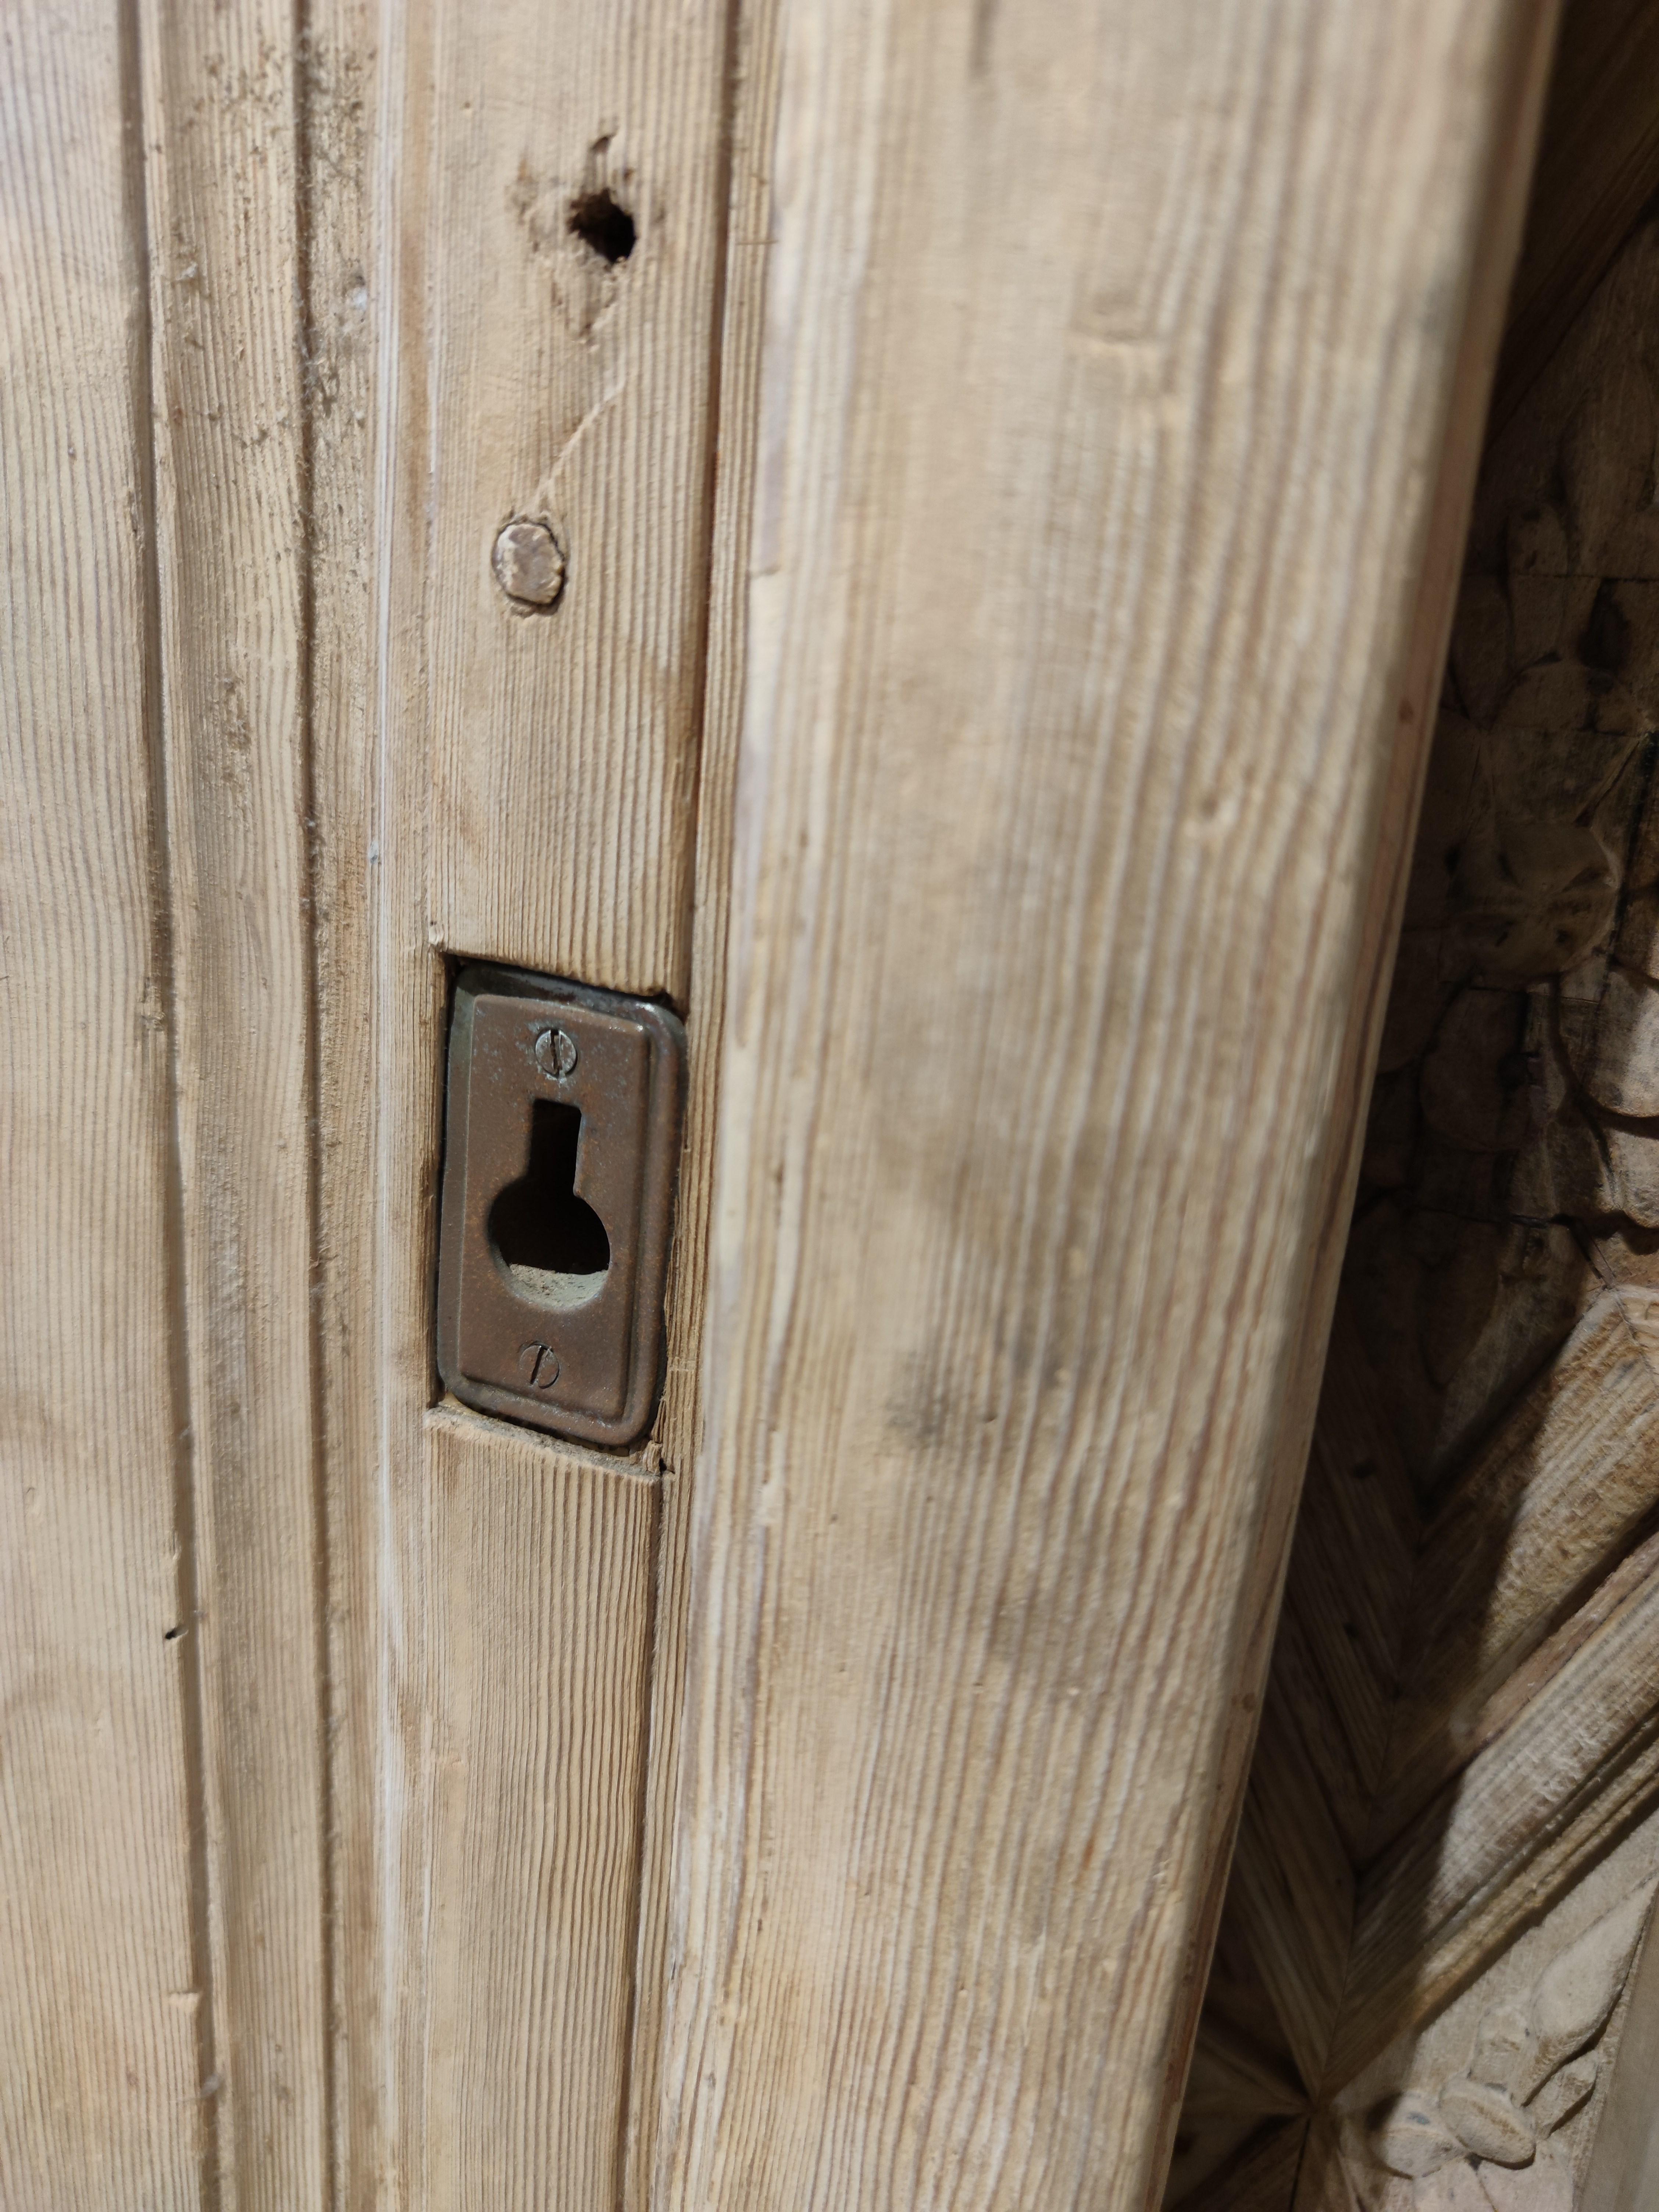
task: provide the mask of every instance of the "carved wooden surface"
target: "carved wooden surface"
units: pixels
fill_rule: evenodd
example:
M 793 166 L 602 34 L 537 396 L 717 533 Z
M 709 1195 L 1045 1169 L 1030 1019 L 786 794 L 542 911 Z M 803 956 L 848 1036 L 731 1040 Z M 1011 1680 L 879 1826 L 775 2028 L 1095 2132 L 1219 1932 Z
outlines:
M 1614 2075 L 1626 1989 L 1659 1890 L 1659 1824 L 1650 1819 L 1534 1929 L 1510 1945 L 1427 2029 L 1407 2033 L 1343 2089 L 1318 2119 L 1295 2198 L 1297 2212 L 1572 2212 Z
M 1243 1985 L 1269 2004 L 1315 2118 L 1297 2207 L 1412 2203 L 1342 2132 L 1382 2077 L 1474 2019 L 1468 1994 L 1511 1978 L 1537 1927 L 1567 1928 L 1659 1797 L 1659 968 L 1651 912 L 1659 911 L 1659 549 L 1650 494 L 1659 397 L 1659 230 L 1650 218 L 1631 231 L 1558 349 L 1494 434 L 1483 469 L 1375 1091 L 1344 1287 L 1227 1915 L 1237 1945 L 1211 2006 L 1224 2026 Z M 1420 2175 L 1419 2207 L 1571 2208 L 1601 2103 L 1547 2117 L 1562 2086 L 1516 2092 L 1490 2056 L 1477 2088 L 1419 2094 L 1423 2139 L 1455 2146 Z M 1224 2204 L 1231 2142 L 1281 2107 L 1237 2072 L 1225 2112 L 1206 2088 L 1184 2121 L 1171 2201 Z M 1526 2116 L 1510 2166 L 1475 2141 L 1501 2090 Z M 1553 203 L 1540 218 L 1559 232 L 1577 216 Z M 1330 1903 L 1350 1883 L 1349 1940 Z M 1583 187 L 1593 198 L 1607 179 L 1592 162 Z

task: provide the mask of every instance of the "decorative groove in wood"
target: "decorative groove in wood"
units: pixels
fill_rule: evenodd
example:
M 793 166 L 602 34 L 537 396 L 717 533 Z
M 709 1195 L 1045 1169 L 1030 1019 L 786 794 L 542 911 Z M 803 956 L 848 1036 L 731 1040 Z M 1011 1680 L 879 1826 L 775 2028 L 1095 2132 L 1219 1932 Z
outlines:
M 294 15 L 271 3 L 227 14 L 146 4 L 140 10 L 150 255 L 161 648 L 191 1399 L 205 1737 L 205 1807 L 215 2015 L 218 2186 L 238 2212 L 325 2202 L 328 2187 L 325 1648 L 313 1309 L 312 1021 L 304 415 L 308 403 L 300 323 L 298 67 Z
M 374 477 L 376 340 L 383 313 L 371 247 L 373 163 L 379 125 L 375 0 L 308 0 L 298 54 L 308 592 L 309 863 L 315 1030 L 311 1098 L 316 1152 L 314 1285 L 326 1547 L 328 1830 L 324 1873 L 331 1923 L 327 2081 L 332 2205 L 345 2212 L 374 2203 L 387 2167 L 383 2102 L 388 2021 L 380 1970 L 385 1917 L 374 1832 L 382 1738 L 377 1698 L 384 1597 L 374 1477 L 378 1449 L 374 1169 L 376 1098 L 371 885 L 374 878 Z
M 745 681 L 747 589 L 760 401 L 760 369 L 777 85 L 776 9 L 767 0 L 732 8 L 726 228 L 719 368 L 708 642 L 697 797 L 697 835 L 690 940 L 688 1096 L 668 1305 L 668 1347 L 664 1399 L 647 1456 L 661 1461 L 662 1488 L 635 2031 L 629 2077 L 624 2209 L 647 2212 L 657 2119 L 663 2019 L 671 1970 L 670 1885 L 685 1677 L 689 1547 L 695 1466 L 702 1439 L 701 1359 L 726 1001 L 726 960 L 734 837 L 735 785 Z
M 7 527 L 0 562 L 0 991 L 9 1039 L 0 1100 L 0 2201 L 23 2212 L 102 2212 L 113 2203 L 184 2212 L 201 2203 L 203 1991 L 192 1935 L 187 1717 L 195 1646 L 174 1484 L 183 1410 L 175 1395 L 168 1212 L 172 1115 L 160 815 L 153 752 L 142 203 L 130 160 L 130 54 L 114 10 L 11 10 L 0 33 L 0 506 Z

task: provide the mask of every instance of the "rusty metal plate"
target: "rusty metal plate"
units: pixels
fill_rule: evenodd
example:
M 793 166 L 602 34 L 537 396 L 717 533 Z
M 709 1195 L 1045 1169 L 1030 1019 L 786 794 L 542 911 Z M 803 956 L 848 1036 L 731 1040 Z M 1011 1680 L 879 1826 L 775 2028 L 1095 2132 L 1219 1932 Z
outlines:
M 632 1441 L 649 1425 L 661 1387 L 663 1310 L 677 1171 L 684 1036 L 677 1018 L 657 1005 L 507 969 L 469 966 L 458 978 L 450 1035 L 436 1352 L 444 1383 L 463 1402 L 576 1439 L 617 1446 Z

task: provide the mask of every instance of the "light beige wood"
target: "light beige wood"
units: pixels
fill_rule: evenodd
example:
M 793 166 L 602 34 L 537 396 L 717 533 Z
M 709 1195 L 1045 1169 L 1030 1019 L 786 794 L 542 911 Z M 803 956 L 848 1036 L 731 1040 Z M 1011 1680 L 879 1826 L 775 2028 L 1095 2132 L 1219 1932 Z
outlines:
M 377 1465 L 380 1443 L 374 1176 L 376 1079 L 371 848 L 375 836 L 374 503 L 377 335 L 383 320 L 371 234 L 378 111 L 376 0 L 310 0 L 301 60 L 303 298 L 307 350 L 307 669 L 311 802 L 308 836 L 316 1023 L 312 1082 L 317 1164 L 315 1264 L 327 1598 L 325 1909 L 329 1935 L 327 2076 L 331 2159 L 330 2212 L 375 2204 L 388 2172 L 383 2102 L 387 2028 L 398 1999 L 384 1987 L 384 1907 L 377 1836 L 383 1730 L 379 1701 L 385 1621 Z
M 709 566 L 711 388 L 718 342 L 724 220 L 727 8 L 666 6 L 659 0 L 554 9 L 518 0 L 481 11 L 458 0 L 427 0 L 417 13 L 435 84 L 422 173 L 405 169 L 396 218 L 424 234 L 424 297 L 407 303 L 398 334 L 408 371 L 427 383 L 430 506 L 418 532 L 433 782 L 429 919 L 434 940 L 452 950 L 684 1000 Z M 509 603 L 491 568 L 496 533 L 516 517 L 551 526 L 568 564 L 564 596 L 551 611 Z M 635 226 L 627 258 L 611 263 L 572 229 L 573 210 L 605 193 Z
M 437 1412 L 427 1424 L 434 1554 L 443 1565 L 435 1589 L 428 1711 L 436 1803 L 430 1875 L 428 2141 L 423 2203 L 472 2212 L 544 2206 L 551 2189 L 568 2212 L 611 2212 L 620 2187 L 622 2097 L 631 2014 L 657 1503 L 653 1480 L 467 1415 Z
M 189 1498 L 179 1443 L 185 1415 L 176 1353 L 169 987 L 155 723 L 143 199 L 127 125 L 132 57 L 114 11 L 20 11 L 7 20 L 0 76 L 0 502 L 7 520 L 0 609 L 0 890 L 8 1045 L 0 1103 L 0 1248 L 7 1290 L 0 1320 L 0 1454 L 5 1470 L 0 1565 L 0 2203 L 94 2212 L 117 2202 L 179 2212 L 199 2203 L 204 2082 L 213 2069 L 198 1932 L 192 1929 L 191 1826 L 198 1771 Z
M 1139 2204 L 1157 2185 L 1168 2075 L 1184 2062 L 1184 1957 L 1231 1796 L 1299 1435 L 1285 1400 L 1342 1216 L 1339 1070 L 1365 1064 L 1356 963 L 1389 933 L 1369 904 L 1384 787 L 1410 799 L 1417 738 L 1397 734 L 1416 585 L 1499 102 L 1510 134 L 1514 11 L 1422 6 L 1334 21 L 1238 8 L 1204 29 L 1151 8 L 934 18 L 799 4 L 783 11 L 783 78 L 715 1205 L 658 2203 Z M 1293 299 L 1256 241 L 1318 221 Z M 1337 170 L 1270 125 L 1294 105 L 1345 151 Z M 1147 1673 L 1180 1626 L 1179 1668 Z
M 775 7 L 752 3 L 737 10 L 722 310 L 708 619 L 690 953 L 688 1097 L 668 1305 L 668 1347 L 664 1397 L 648 1455 L 662 1462 L 662 1492 L 634 2040 L 629 2074 L 624 2203 L 628 2212 L 647 2212 L 659 2104 L 659 2072 L 670 1966 L 670 1880 L 684 1698 L 693 1471 L 701 1439 L 700 1359 L 726 999 L 726 952 L 734 839 L 735 788 L 746 668 L 747 569 L 757 441 L 777 59 Z
M 686 1000 L 711 518 L 713 400 L 724 220 L 727 35 L 722 10 L 472 9 L 432 3 L 382 22 L 375 307 L 381 352 L 376 524 L 380 726 L 367 865 L 374 905 L 376 1534 L 365 1540 L 379 1577 L 378 1900 L 363 1938 L 386 2041 L 381 2118 L 386 2166 L 410 2205 L 616 2203 L 621 2175 L 640 1903 L 659 1444 L 654 1441 L 603 1477 L 497 1423 L 426 1421 L 446 978 L 441 953 L 484 955 Z M 477 1805 L 463 1814 L 435 1729 L 459 1727 L 470 1698 L 499 1717 L 512 1700 L 558 1724 L 574 1698 L 592 1706 L 592 1733 L 548 1808 L 528 1792 L 504 1718 L 478 1750 Z M 496 586 L 489 556 L 501 523 L 541 503 L 567 547 L 569 577 L 552 612 L 514 611 Z M 526 1482 L 548 1464 L 581 1470 L 582 1548 L 557 1548 L 574 1521 L 544 1523 L 542 1572 L 505 1571 L 526 1531 Z M 572 199 L 604 184 L 635 212 L 638 245 L 611 271 L 565 230 Z M 434 1917 L 450 1869 L 488 1850 L 501 1889 Z M 541 1856 L 584 1870 L 580 1897 L 530 1884 Z M 702 998 L 689 1012 L 696 1071 L 718 1022 Z M 564 1616 L 587 1625 L 580 1674 L 558 1634 Z M 700 1249 L 696 1200 L 682 1216 L 681 1254 Z M 690 1143 L 707 1147 L 707 1072 Z M 696 1323 L 681 1317 L 674 1356 L 683 1371 Z M 442 1461 L 442 1497 L 427 1475 L 428 1449 Z
M 328 2182 L 327 1943 L 324 1561 L 313 1301 L 313 1005 L 307 659 L 306 380 L 301 319 L 299 88 L 294 11 L 270 4 L 234 10 L 140 9 L 154 362 L 162 708 L 174 941 L 185 1304 L 179 1320 L 189 1369 L 205 1751 L 205 1831 L 212 1949 L 218 2185 L 227 2205 L 275 2208 L 320 2201 Z

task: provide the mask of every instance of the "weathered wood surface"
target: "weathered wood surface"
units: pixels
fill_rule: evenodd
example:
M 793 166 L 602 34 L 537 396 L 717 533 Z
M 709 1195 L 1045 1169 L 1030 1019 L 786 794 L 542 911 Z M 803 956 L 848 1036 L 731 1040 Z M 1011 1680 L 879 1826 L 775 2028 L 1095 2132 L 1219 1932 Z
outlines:
M 1253 1899 L 1280 1902 L 1253 1935 L 1246 1966 L 1277 1998 L 1280 2033 L 1306 2021 L 1306 1989 L 1332 1972 L 1319 1926 L 1291 1909 L 1290 1873 L 1306 1861 L 1322 1805 L 1351 1851 L 1354 1937 L 1317 2102 L 1358 2096 L 1392 2039 L 1429 2039 L 1540 1922 L 1574 1910 L 1612 1847 L 1659 1802 L 1659 1684 L 1652 1614 L 1659 1555 L 1654 1309 L 1659 1093 L 1654 1090 L 1655 904 L 1659 851 L 1651 734 L 1659 721 L 1659 553 L 1650 501 L 1659 365 L 1652 339 L 1659 230 L 1640 222 L 1489 447 L 1478 495 L 1344 1278 L 1352 1346 L 1334 1342 L 1268 1698 L 1301 1731 L 1304 1764 L 1254 1781 L 1278 1802 L 1246 1810 L 1230 1911 L 1242 1928 Z M 1377 2190 L 1315 2120 L 1299 2203 L 1360 2203 Z M 1345 1551 L 1329 1540 L 1384 1476 L 1399 1530 L 1421 1521 L 1405 1567 L 1382 1521 Z M 1348 1631 L 1349 1663 L 1314 1665 L 1307 1610 Z M 1605 89 L 1632 119 L 1653 100 L 1656 54 L 1643 82 Z M 1176 2199 L 1188 2202 L 1202 2163 L 1199 2118 Z M 1573 2189 L 1543 2161 L 1525 2189 Z M 1297 1844 L 1252 1863 L 1252 1846 L 1291 1832 Z M 1571 227 L 1583 210 L 1545 206 L 1540 220 Z M 1579 185 L 1592 198 L 1607 181 L 1592 161 Z
M 1583 2203 L 1609 2101 L 1618 2094 L 1628 2056 L 1624 2039 L 1631 2012 L 1626 1994 L 1659 1889 L 1659 1826 L 1651 1816 L 1518 1937 L 1489 1956 L 1471 1984 L 1429 2025 L 1407 2031 L 1342 2090 L 1316 2120 L 1295 2199 L 1297 2212 L 1570 2212 Z
M 1653 1940 L 1651 1922 L 1632 1980 L 1615 2059 L 1583 2175 L 1579 2200 L 1584 2212 L 1642 2212 L 1659 2199 L 1659 2099 L 1654 2088 L 1659 2079 L 1659 1944 Z
M 520 0 L 479 10 L 458 0 L 424 0 L 410 39 L 433 74 L 426 142 L 402 172 L 396 219 L 422 236 L 422 295 L 405 299 L 398 336 L 406 374 L 424 380 L 430 504 L 418 530 L 432 775 L 428 914 L 434 940 L 456 951 L 685 1000 L 709 574 L 711 390 L 716 364 L 725 230 L 727 6 L 686 9 L 650 0 L 552 10 Z M 550 527 L 564 554 L 568 580 L 556 608 L 515 604 L 500 588 L 490 556 L 498 532 L 517 518 Z
M 658 2200 L 665 2209 L 750 2198 L 808 2205 L 1139 2203 L 1155 2183 L 1165 2074 L 1181 2063 L 1185 1947 L 1228 1808 L 1296 1437 L 1280 1430 L 1325 1231 L 1341 1221 L 1339 1089 L 1386 781 L 1412 761 L 1395 744 L 1417 579 L 1498 101 L 1512 95 L 1514 11 L 1421 6 L 1353 19 L 1176 11 L 1054 9 L 981 20 L 786 7 L 779 143 L 708 1325 Z M 1276 129 L 1292 88 L 1344 158 L 1315 162 Z M 1260 241 L 1291 227 L 1304 259 L 1295 295 L 1279 289 Z M 1181 1623 L 1179 1668 L 1147 1674 Z
M 725 1017 L 726 933 L 734 854 L 736 781 L 746 671 L 747 568 L 759 425 L 761 344 L 765 306 L 777 61 L 776 9 L 753 3 L 735 13 L 726 237 L 715 435 L 715 473 L 688 1004 L 688 1094 L 668 1302 L 668 1346 L 664 1397 L 648 1455 L 660 1460 L 662 1492 L 634 2037 L 628 2079 L 624 2212 L 647 2212 L 658 2114 L 663 2018 L 669 1988 L 671 1874 L 684 1694 L 693 1473 L 702 1438 L 701 1350 Z
M 113 15 L 19 10 L 0 29 L 0 505 L 6 524 L 0 618 L 0 927 L 9 1044 L 0 1101 L 0 1247 L 7 1289 L 0 1320 L 0 1452 L 5 1469 L 0 1592 L 0 2203 L 78 2212 L 142 2203 L 178 2212 L 199 2202 L 204 2090 L 215 2064 L 203 1996 L 207 1963 L 191 1913 L 191 1802 L 198 1782 L 191 1550 L 173 1248 L 171 1006 L 159 829 L 143 211 L 126 123 L 129 60 Z
M 433 1551 L 443 1570 L 434 1584 L 426 1708 L 436 1802 L 431 1850 L 424 2203 L 465 2212 L 534 2212 L 553 2192 L 568 2212 L 613 2212 L 620 2189 L 622 2093 L 631 2021 L 658 1484 L 635 1471 L 465 1414 L 437 1412 L 427 1425 Z
M 691 884 L 710 582 L 714 386 L 726 213 L 726 12 L 663 6 L 477 11 L 434 0 L 386 25 L 380 59 L 380 236 L 372 289 L 383 311 L 377 635 L 385 736 L 371 764 L 377 1256 L 373 1392 L 381 1501 L 368 1555 L 380 1571 L 379 1925 L 364 1930 L 385 2024 L 384 2159 L 412 2205 L 615 2205 L 623 2177 L 641 1876 L 661 1439 L 600 1481 L 580 1455 L 549 1455 L 499 1423 L 428 1424 L 433 1226 L 447 983 L 442 956 L 492 956 L 597 983 L 686 996 L 694 926 Z M 568 560 L 563 595 L 551 610 L 514 606 L 497 584 L 490 549 L 513 515 L 550 521 Z M 551 1805 L 538 1805 L 505 1716 L 511 1699 L 562 1728 L 579 1700 L 592 1725 Z M 688 1144 L 707 1148 L 719 904 L 694 921 L 704 949 L 690 1014 L 696 1097 Z M 565 1543 L 576 1507 L 546 1505 L 543 1567 L 515 1559 L 534 1468 L 582 1468 L 585 1564 Z M 677 1260 L 675 1364 L 683 1405 L 696 1335 L 701 1218 L 690 1176 Z M 609 189 L 637 234 L 627 258 L 610 263 L 569 226 L 584 195 Z M 468 1697 L 492 1714 L 464 1807 L 455 1765 Z M 433 1900 L 468 1859 L 494 1870 L 475 1895 L 439 1913 Z M 580 1869 L 580 1893 L 559 1894 L 559 1869 Z M 560 1625 L 581 1626 L 580 1669 Z M 660 1698 L 657 1740 L 672 1751 Z
M 173 940 L 185 1304 L 178 1322 L 188 1364 L 204 1731 L 204 1806 L 216 2064 L 216 2185 L 232 2205 L 276 2208 L 321 2199 L 328 2179 L 327 1948 L 333 1933 L 326 1874 L 324 1577 L 313 1280 L 316 1219 L 307 651 L 306 375 L 301 305 L 299 92 L 294 11 L 264 4 L 233 12 L 145 7 L 140 17 L 151 301 L 161 686 Z
M 332 1924 L 328 1956 L 328 2075 L 331 2142 L 330 2212 L 374 2203 L 389 2166 L 383 2129 L 387 2026 L 401 2000 L 384 1973 L 382 1863 L 377 1844 L 387 1731 L 381 1712 L 386 1554 L 382 1546 L 375 1178 L 376 1089 L 375 960 L 371 930 L 376 823 L 375 537 L 376 338 L 383 313 L 371 248 L 380 87 L 374 64 L 377 0 L 308 0 L 300 66 L 307 453 L 309 890 L 315 1001 L 313 1063 L 316 1194 L 317 1395 L 325 1564 L 326 1886 Z

